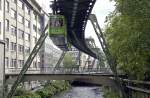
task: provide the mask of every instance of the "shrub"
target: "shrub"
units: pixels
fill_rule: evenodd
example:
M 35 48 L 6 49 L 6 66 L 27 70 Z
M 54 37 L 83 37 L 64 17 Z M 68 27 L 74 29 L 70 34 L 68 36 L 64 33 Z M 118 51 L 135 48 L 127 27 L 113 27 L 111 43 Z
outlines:
M 31 91 L 27 91 L 22 88 L 18 88 L 16 91 L 15 96 L 14 94 L 13 98 L 40 98 L 42 97 L 38 95 L 38 94 L 30 92 Z
M 49 98 L 54 95 L 62 91 L 67 90 L 70 86 L 71 85 L 67 82 L 63 81 L 53 81 L 50 83 L 45 85 L 44 88 L 37 91 L 35 92 L 41 96 L 41 98 Z
M 112 88 L 103 88 L 104 93 L 103 97 L 106 98 L 120 98 L 120 97 L 118 93 L 112 90 L 110 89 Z
M 18 88 L 14 96 L 12 97 L 15 98 L 49 98 L 58 93 L 62 91 L 67 90 L 70 86 L 70 84 L 68 82 L 64 81 L 54 81 L 50 83 L 48 83 L 44 86 L 45 87 L 41 89 L 36 91 L 37 92 L 33 93 L 29 91 L 27 91 L 22 88 Z

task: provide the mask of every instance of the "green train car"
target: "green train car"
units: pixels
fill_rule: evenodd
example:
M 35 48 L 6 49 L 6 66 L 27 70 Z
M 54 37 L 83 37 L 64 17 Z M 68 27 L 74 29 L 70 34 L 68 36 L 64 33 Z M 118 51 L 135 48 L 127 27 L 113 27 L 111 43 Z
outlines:
M 65 18 L 63 15 L 50 15 L 49 18 L 49 35 L 55 45 L 57 46 L 62 50 L 68 50 L 67 34 L 67 30 Z

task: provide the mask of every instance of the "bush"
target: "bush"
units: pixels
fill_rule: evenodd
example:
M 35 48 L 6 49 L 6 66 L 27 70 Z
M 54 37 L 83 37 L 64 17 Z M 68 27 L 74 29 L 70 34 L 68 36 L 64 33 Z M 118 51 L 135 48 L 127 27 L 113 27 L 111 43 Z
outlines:
M 110 89 L 112 88 L 106 88 L 104 87 L 103 89 L 104 93 L 103 97 L 106 98 L 120 98 L 119 94 L 116 92 L 112 90 Z
M 33 93 L 29 91 L 27 91 L 22 88 L 18 88 L 16 91 L 15 96 L 14 94 L 13 98 L 49 98 L 56 94 L 61 92 L 62 91 L 66 90 L 70 88 L 70 84 L 68 82 L 64 81 L 54 81 L 50 83 L 48 83 L 44 86 L 45 87 L 41 89 L 36 91 L 37 92 Z
M 54 81 L 48 84 L 46 84 L 44 88 L 37 91 L 35 92 L 41 96 L 41 98 L 49 98 L 54 95 L 65 90 L 66 90 L 70 88 L 70 84 L 68 82 L 64 81 Z
M 40 95 L 39 95 L 35 93 L 33 93 L 29 91 L 27 91 L 22 88 L 18 88 L 16 91 L 16 92 L 13 97 L 14 98 L 41 98 Z

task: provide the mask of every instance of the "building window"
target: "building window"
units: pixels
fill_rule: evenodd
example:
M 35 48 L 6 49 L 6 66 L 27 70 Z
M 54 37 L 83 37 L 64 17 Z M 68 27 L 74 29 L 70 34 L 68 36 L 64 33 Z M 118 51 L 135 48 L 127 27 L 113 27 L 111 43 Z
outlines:
M 38 63 L 38 67 L 40 67 L 41 63 L 39 61 Z
M 35 24 L 33 24 L 33 29 L 36 33 L 36 29 L 37 29 Z
M 21 67 L 19 68 L 23 67 L 24 63 L 24 60 L 18 60 L 18 67 Z
M 24 31 L 19 29 L 18 32 L 18 38 L 23 39 L 24 39 Z
M 6 25 L 5 23 L 6 31 L 9 31 L 9 21 L 10 20 L 6 19 Z
M 9 48 L 9 38 L 7 38 L 5 39 L 6 43 L 6 50 L 10 49 Z
M 1 21 L 0 24 L 0 35 L 2 31 Z
M 24 46 L 22 45 L 18 45 L 18 51 L 21 53 L 25 52 L 24 51 Z
M 18 0 L 18 6 L 23 9 L 24 5 L 22 1 L 20 0 Z
M 9 58 L 7 57 L 5 57 L 5 65 L 7 69 L 9 66 Z
M 39 27 L 38 29 L 38 33 L 41 33 L 41 29 Z
M 18 21 L 23 24 L 24 22 L 24 17 L 23 16 L 19 14 L 18 17 Z
M 33 68 L 37 68 L 37 62 L 35 60 L 33 63 Z
M 16 59 L 11 59 L 11 66 L 9 67 L 16 67 L 17 64 Z
M 25 53 L 29 54 L 30 52 L 30 48 L 29 47 L 25 47 Z
M 38 16 L 38 21 L 39 25 L 41 22 L 41 18 L 42 17 Z
M 17 34 L 17 32 L 16 27 L 12 26 L 11 27 L 11 34 L 14 36 L 18 35 Z
M 12 2 L 17 3 L 17 0 L 12 0 Z
M 16 19 L 16 11 L 12 9 L 11 10 L 11 17 Z
M 11 49 L 12 51 L 16 51 L 17 46 L 16 43 L 12 42 L 11 43 Z
M 33 17 L 36 21 L 37 16 L 36 13 L 33 13 Z
M 0 11 L 2 8 L 2 0 L 0 0 Z
M 25 26 L 29 28 L 30 28 L 30 24 L 29 20 L 25 20 Z
M 37 38 L 35 37 L 33 37 L 34 41 L 35 45 L 37 41 Z
M 26 41 L 30 41 L 30 34 L 26 33 L 25 34 L 25 39 Z
M 10 13 L 9 12 L 9 3 L 10 2 L 6 1 L 6 6 L 5 4 L 6 8 L 6 12 Z
M 30 15 L 30 8 L 26 6 L 25 7 L 25 12 L 29 14 L 27 15 Z

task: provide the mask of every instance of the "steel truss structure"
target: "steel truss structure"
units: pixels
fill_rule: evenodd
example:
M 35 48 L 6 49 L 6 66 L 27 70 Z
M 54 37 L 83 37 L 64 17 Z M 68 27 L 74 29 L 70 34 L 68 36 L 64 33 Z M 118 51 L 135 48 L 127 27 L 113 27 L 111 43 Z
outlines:
M 64 58 L 65 55 L 67 51 L 63 51 L 57 63 L 56 64 L 54 69 L 53 71 L 54 73 L 56 69 L 57 70 L 60 66 L 61 63 Z

